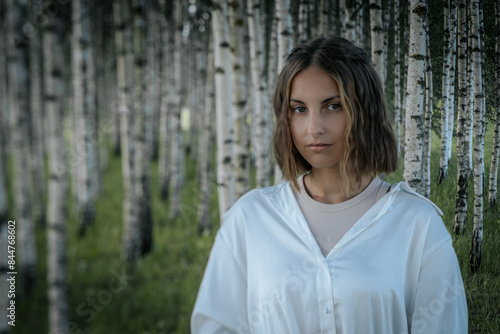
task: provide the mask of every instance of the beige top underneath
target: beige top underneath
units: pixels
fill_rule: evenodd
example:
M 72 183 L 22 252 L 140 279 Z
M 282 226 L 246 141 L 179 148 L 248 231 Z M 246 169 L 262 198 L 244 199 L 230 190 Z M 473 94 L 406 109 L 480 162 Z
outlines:
M 304 174 L 297 179 L 301 190 L 299 193 L 294 188 L 294 194 L 301 210 L 324 256 L 327 256 L 330 251 L 351 227 L 384 195 L 388 192 L 390 185 L 386 182 L 378 178 L 373 179 L 367 187 L 358 195 L 344 202 L 336 204 L 327 204 L 316 201 L 305 191 L 304 180 Z

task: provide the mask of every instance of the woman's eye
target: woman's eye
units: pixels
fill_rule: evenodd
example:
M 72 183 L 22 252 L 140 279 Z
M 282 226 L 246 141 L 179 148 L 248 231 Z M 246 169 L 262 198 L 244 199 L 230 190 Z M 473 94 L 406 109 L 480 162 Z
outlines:
M 297 107 L 293 108 L 293 111 L 297 113 L 302 113 L 306 111 L 307 110 L 303 107 Z
M 341 107 L 340 106 L 339 104 L 331 104 L 326 108 L 329 110 L 333 110 L 331 111 L 337 110 Z

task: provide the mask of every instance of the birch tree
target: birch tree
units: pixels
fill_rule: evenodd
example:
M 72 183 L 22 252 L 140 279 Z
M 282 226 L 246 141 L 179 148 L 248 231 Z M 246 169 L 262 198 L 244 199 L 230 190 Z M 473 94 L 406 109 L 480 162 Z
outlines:
M 458 69 L 457 73 L 458 77 L 458 107 L 457 130 L 457 191 L 455 213 L 453 231 L 457 234 L 463 234 L 465 231 L 468 213 L 467 214 L 468 200 L 468 175 L 466 154 L 467 150 L 466 135 L 467 137 L 466 124 L 468 116 L 467 99 L 467 74 L 466 70 L 467 54 L 467 31 L 466 8 L 465 2 L 460 2 L 458 6 L 458 36 L 460 36 L 457 45 Z
M 171 83 L 171 75 L 174 44 L 174 33 L 172 9 L 170 7 L 171 2 L 163 0 L 160 4 L 164 16 L 161 21 L 161 41 L 163 57 L 161 67 L 161 83 L 160 106 L 159 162 L 158 166 L 160 198 L 166 200 L 168 196 L 170 175 L 169 159 L 170 155 L 169 149 L 170 143 L 169 137 L 171 132 L 171 122 L 169 122 L 170 101 Z
M 123 257 L 127 260 L 132 261 L 138 257 L 141 247 L 140 229 L 138 219 L 139 213 L 137 205 L 136 188 L 136 176 L 134 164 L 135 150 L 135 142 L 133 138 L 133 126 L 134 122 L 133 101 L 130 92 L 132 90 L 133 72 L 133 60 L 131 18 L 130 3 L 116 0 L 113 5 L 113 12 L 115 27 L 119 28 L 115 32 L 115 39 L 117 54 L 117 79 L 119 87 L 120 130 L 122 161 L 122 169 L 124 194 L 123 213 L 124 226 L 123 247 Z
M 489 204 L 494 207 L 496 207 L 498 202 L 497 197 L 497 184 L 498 166 L 500 150 L 500 2 L 497 0 L 495 9 L 496 25 L 496 53 L 495 57 L 496 61 L 496 107 L 495 123 L 492 154 L 492 158 L 490 167 L 489 186 Z
M 146 9 L 144 3 L 139 0 L 133 0 L 133 44 L 134 66 L 133 106 L 134 120 L 133 138 L 135 147 L 134 154 L 134 168 L 131 172 L 135 173 L 135 190 L 136 203 L 138 210 L 138 224 L 140 243 L 139 255 L 143 255 L 149 252 L 152 247 L 152 219 L 150 193 L 150 146 L 146 141 L 146 132 L 148 128 L 148 124 L 151 120 L 147 113 L 147 108 L 145 105 L 145 94 L 144 83 L 146 80 L 145 69 L 146 71 Z
M 246 134 L 248 133 L 246 119 L 247 114 L 246 83 L 246 79 L 243 71 L 244 67 L 243 58 L 243 40 L 245 33 L 245 6 L 237 2 L 233 2 L 229 5 L 231 54 L 232 76 L 232 108 L 234 115 L 234 159 L 235 181 L 235 192 L 236 198 L 240 197 L 250 189 L 250 181 L 249 158 L 248 149 L 246 145 L 247 141 Z
M 428 25 L 426 27 L 427 31 L 426 36 L 426 63 L 425 86 L 425 113 L 424 126 L 425 132 L 423 158 L 423 195 L 428 198 L 430 197 L 431 181 L 431 138 L 432 122 L 433 100 L 433 92 L 432 69 L 432 63 L 431 58 Z
M 212 22 L 212 27 L 214 42 L 215 96 L 216 101 L 217 165 L 217 180 L 219 207 L 220 216 L 226 212 L 235 200 L 234 180 L 232 176 L 232 172 L 234 155 L 233 151 L 232 124 L 232 99 L 230 87 L 231 83 L 231 77 L 229 41 L 229 37 L 227 17 L 227 0 L 213 1 Z
M 256 139 L 252 146 L 256 153 L 256 170 L 257 187 L 264 187 L 269 185 L 269 163 L 267 153 L 267 138 L 268 118 L 266 113 L 268 113 L 267 102 L 267 88 L 265 76 L 264 47 L 263 33 L 261 30 L 260 17 L 261 11 L 257 0 L 248 0 L 247 5 L 247 11 L 250 45 L 250 59 L 252 88 L 250 98 L 255 101 L 255 113 Z
M 35 281 L 36 273 L 36 254 L 34 228 L 34 224 L 32 216 L 31 183 L 29 144 L 29 121 L 30 117 L 29 100 L 28 55 L 28 45 L 23 31 L 24 21 L 26 14 L 26 3 L 21 1 L 9 0 L 5 4 L 6 11 L 7 53 L 10 102 L 11 102 L 11 129 L 13 172 L 14 201 L 17 221 L 21 222 L 17 225 L 17 251 L 19 267 L 19 271 L 23 273 L 23 280 L 20 285 L 20 291 L 29 293 Z
M 442 94 L 441 98 L 442 102 L 441 115 L 441 146 L 440 165 L 437 182 L 438 185 L 447 179 L 448 175 L 448 136 L 450 135 L 449 122 L 449 107 L 448 109 L 449 100 L 448 96 L 449 92 L 449 87 L 450 79 L 449 81 L 451 59 L 450 26 L 450 19 L 449 0 L 443 0 L 444 22 L 443 60 L 442 89 Z
M 394 12 L 394 32 L 395 30 L 394 39 L 395 65 L 394 84 L 394 116 L 395 132 L 397 144 L 398 154 L 400 154 L 401 148 L 401 60 L 400 33 L 399 29 L 400 23 L 400 17 L 399 0 L 393 0 Z
M 171 102 L 170 121 L 172 125 L 171 131 L 170 180 L 170 203 L 169 216 L 172 220 L 180 214 L 181 200 L 181 190 L 183 182 L 184 164 L 183 135 L 181 125 L 181 113 L 184 94 L 184 87 L 182 81 L 182 68 L 183 62 L 182 60 L 184 47 L 182 41 L 183 19 L 183 13 L 182 2 L 173 2 L 173 23 L 175 28 L 174 35 L 174 41 L 175 45 L 173 51 L 172 75 L 171 94 L 169 97 Z
M 75 131 L 74 146 L 76 150 L 72 158 L 77 167 L 73 176 L 76 180 L 77 200 L 80 215 L 79 228 L 80 235 L 84 234 L 87 228 L 93 224 L 95 217 L 95 206 L 96 192 L 94 180 L 97 169 L 96 162 L 97 156 L 95 132 L 96 126 L 96 113 L 94 76 L 93 57 L 90 38 L 88 4 L 88 0 L 77 0 L 72 3 L 72 19 L 73 25 L 72 48 L 73 107 L 75 123 Z
M 199 153 L 199 163 L 200 169 L 199 173 L 200 187 L 200 196 L 198 208 L 198 213 L 199 231 L 204 234 L 208 234 L 210 230 L 210 222 L 209 207 L 211 195 L 211 183 L 210 176 L 212 172 L 212 136 L 213 130 L 212 121 L 215 115 L 214 66 L 214 47 L 213 49 L 214 40 L 209 32 L 209 36 L 207 61 L 206 84 L 204 85 L 205 95 L 204 106 L 202 116 L 202 131 L 200 136 Z
M 63 66 L 61 28 L 61 24 L 57 16 L 52 16 L 43 34 L 44 74 L 44 105 L 48 122 L 48 130 L 47 128 L 49 165 L 47 225 L 47 273 L 49 316 L 49 332 L 54 334 L 59 333 L 64 333 L 69 320 L 69 309 L 67 291 L 67 279 L 66 232 L 67 180 L 65 142 L 63 131 L 64 110 L 63 105 Z
M 469 260 L 472 272 L 476 272 L 480 267 L 482 255 L 483 227 L 483 204 L 484 162 L 484 143 L 481 139 L 483 132 L 484 113 L 483 98 L 484 94 L 482 80 L 481 56 L 482 52 L 481 35 L 480 19 L 479 1 L 475 0 L 470 2 L 471 12 L 471 36 L 474 78 L 474 152 L 474 217 L 473 236 L 470 256 Z
M 420 193 L 422 192 L 422 172 L 424 125 L 424 88 L 422 84 L 424 81 L 426 50 L 427 1 L 411 0 L 409 9 L 410 25 L 409 56 L 407 93 L 407 108 L 405 126 L 405 141 L 404 178 L 411 188 Z
M 43 225 L 45 224 L 45 214 L 44 195 L 46 190 L 45 185 L 44 140 L 44 130 L 42 96 L 42 83 L 41 50 L 39 30 L 30 25 L 29 61 L 30 89 L 30 100 L 31 120 L 30 124 L 32 161 L 31 170 L 34 178 L 33 187 L 33 208 L 34 218 Z M 27 11 L 28 19 L 32 22 L 34 15 L 34 6 L 36 2 L 31 0 Z
M 384 65 L 384 57 L 383 40 L 384 40 L 382 20 L 382 0 L 370 0 L 370 18 L 371 40 L 371 57 L 373 64 L 381 79 L 385 88 Z
M 454 129 L 455 109 L 455 81 L 456 69 L 457 47 L 457 16 L 458 0 L 450 0 L 450 22 L 449 20 L 450 28 L 450 61 L 448 91 L 448 131 L 447 154 L 448 164 L 450 160 L 452 152 L 452 142 Z

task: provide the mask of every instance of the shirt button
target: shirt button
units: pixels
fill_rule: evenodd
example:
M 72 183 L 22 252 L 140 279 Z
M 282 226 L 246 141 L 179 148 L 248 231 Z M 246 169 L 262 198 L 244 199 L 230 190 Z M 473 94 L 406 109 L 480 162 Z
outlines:
M 324 309 L 324 313 L 327 314 L 329 314 L 331 312 L 330 307 L 329 309 L 328 307 Z
M 393 208 L 391 205 L 388 209 L 389 212 L 393 210 Z

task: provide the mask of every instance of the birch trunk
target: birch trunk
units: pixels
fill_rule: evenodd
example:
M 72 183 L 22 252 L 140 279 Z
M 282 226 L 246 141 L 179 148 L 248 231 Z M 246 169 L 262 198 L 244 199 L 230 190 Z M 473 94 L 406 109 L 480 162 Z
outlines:
M 183 63 L 182 58 L 184 48 L 182 43 L 183 15 L 182 2 L 174 2 L 174 18 L 175 30 L 174 34 L 175 46 L 173 52 L 173 72 L 172 95 L 170 96 L 172 105 L 171 116 L 172 127 L 171 138 L 171 154 L 170 158 L 171 162 L 170 203 L 169 217 L 172 219 L 178 216 L 181 211 L 181 191 L 183 180 L 183 175 L 184 171 L 183 164 L 184 154 L 183 135 L 181 125 L 181 113 L 184 94 L 184 87 L 182 81 L 182 67 Z
M 471 24 L 472 22 L 471 36 L 474 78 L 474 151 L 474 217 L 473 236 L 470 256 L 469 260 L 472 272 L 476 272 L 480 268 L 482 253 L 483 229 L 483 205 L 484 161 L 483 152 L 484 148 L 484 144 L 482 139 L 483 135 L 484 110 L 483 101 L 482 72 L 481 65 L 481 54 L 482 52 L 481 43 L 479 1 L 475 0 L 470 2 L 471 10 Z
M 401 60 L 400 33 L 399 29 L 400 25 L 400 17 L 399 0 L 393 0 L 394 12 L 394 32 L 395 30 L 394 39 L 395 65 L 394 86 L 394 119 L 396 140 L 397 142 L 398 156 L 401 152 Z
M 73 27 L 72 59 L 73 75 L 73 109 L 75 120 L 75 141 L 74 146 L 76 150 L 73 160 L 76 165 L 73 176 L 76 180 L 77 189 L 77 201 L 79 209 L 79 232 L 82 236 L 94 222 L 95 216 L 95 198 L 96 192 L 94 180 L 96 169 L 96 142 L 95 137 L 96 121 L 95 86 L 92 82 L 94 78 L 93 63 L 93 55 L 90 46 L 90 40 L 88 4 L 88 0 L 77 0 L 72 3 Z
M 7 47 L 9 90 L 11 105 L 11 136 L 12 144 L 13 172 L 14 201 L 16 212 L 16 219 L 19 223 L 17 227 L 17 250 L 19 269 L 22 274 L 23 280 L 20 285 L 20 292 L 29 294 L 35 281 L 36 273 L 36 254 L 34 228 L 34 224 L 32 216 L 31 189 L 31 182 L 29 144 L 29 121 L 30 117 L 29 98 L 28 55 L 27 42 L 24 38 L 23 28 L 26 11 L 26 2 L 10 0 L 5 3 L 7 35 L 12 37 L 6 42 L 10 43 Z
M 370 0 L 370 18 L 371 40 L 371 57 L 373 64 L 381 79 L 385 88 L 384 69 L 384 47 L 383 42 L 384 38 L 382 20 L 382 0 Z
M 472 36 L 469 32 L 468 37 L 468 47 L 467 52 L 468 56 L 467 67 L 467 96 L 471 98 L 467 99 L 468 116 L 466 122 L 467 131 L 466 144 L 466 148 L 467 168 L 469 177 L 473 177 L 473 158 L 472 154 L 473 150 L 473 126 L 474 104 L 474 84 L 473 86 L 474 78 L 474 71 L 472 51 Z M 469 16 L 467 16 L 469 29 L 468 30 L 470 33 L 472 25 L 470 21 Z
M 455 99 L 455 74 L 457 51 L 457 9 L 458 7 L 457 0 L 450 0 L 450 54 L 450 61 L 448 91 L 448 132 L 447 153 L 448 165 L 451 158 L 452 146 L 452 142 L 454 129 Z
M 162 30 L 161 38 L 163 51 L 163 55 L 161 69 L 161 95 L 160 107 L 159 164 L 158 168 L 159 180 L 160 197 L 163 201 L 167 199 L 170 186 L 170 169 L 169 165 L 170 149 L 170 135 L 171 123 L 169 122 L 170 100 L 171 79 L 169 75 L 172 64 L 174 44 L 173 32 L 174 33 L 172 10 L 169 6 L 170 2 L 162 1 L 162 11 L 165 15 L 162 19 Z
M 210 220 L 209 207 L 211 195 L 212 154 L 213 149 L 212 142 L 213 131 L 212 122 L 215 115 L 214 66 L 214 40 L 209 32 L 209 36 L 207 61 L 206 82 L 204 86 L 205 96 L 202 118 L 202 129 L 200 137 L 199 149 L 200 183 L 200 196 L 198 210 L 198 223 L 200 234 L 209 235 L 211 222 Z
M 158 146 L 160 107 L 160 93 L 162 85 L 160 67 L 162 51 L 161 39 L 161 25 L 160 18 L 161 14 L 157 12 L 152 2 L 146 5 L 147 17 L 147 67 L 146 72 L 147 98 L 144 100 L 147 106 L 146 139 L 146 144 L 151 160 L 157 160 L 158 156 Z
M 387 86 L 388 52 L 389 41 L 390 17 L 390 4 L 389 0 L 385 0 L 387 1 L 383 1 L 383 12 L 382 10 L 383 20 L 382 18 L 383 25 L 383 77 L 382 77 L 384 85 L 384 89 L 387 90 Z
M 467 54 L 467 35 L 466 6 L 465 2 L 460 2 L 458 9 L 458 36 L 460 36 L 457 46 L 458 66 L 458 107 L 457 130 L 457 190 L 455 214 L 453 229 L 455 234 L 463 234 L 465 231 L 468 213 L 467 211 L 468 205 L 468 177 L 466 153 L 467 152 L 466 141 L 467 136 L 466 125 L 468 116 L 467 99 L 467 74 L 466 70 Z
M 357 39 L 356 40 L 357 13 L 356 9 L 357 5 L 357 1 L 353 0 L 349 0 L 351 1 L 346 1 L 345 16 L 346 14 L 346 39 L 353 42 L 354 43 Z
M 141 1 L 133 0 L 133 43 L 134 65 L 134 84 L 133 88 L 134 104 L 134 139 L 135 144 L 134 157 L 134 170 L 136 183 L 134 188 L 138 214 L 139 246 L 140 244 L 139 254 L 135 253 L 131 257 L 132 259 L 141 255 L 147 254 L 152 249 L 152 220 L 150 194 L 150 149 L 146 139 L 146 133 L 148 124 L 151 120 L 145 105 L 145 92 L 144 88 L 146 63 L 146 22 L 145 17 L 146 9 Z
M 425 117 L 424 126 L 425 130 L 424 149 L 423 177 L 424 181 L 423 195 L 428 198 L 430 198 L 431 184 L 431 138 L 432 122 L 433 100 L 432 66 L 430 50 L 429 31 L 426 25 L 427 32 L 426 37 L 426 60 L 425 95 L 426 99 L 425 108 Z
M 234 159 L 235 185 L 235 192 L 236 198 L 240 197 L 250 189 L 250 180 L 249 159 L 248 150 L 246 144 L 248 140 L 245 135 L 248 133 L 246 120 L 247 114 L 246 83 L 246 79 L 243 71 L 244 67 L 242 50 L 245 31 L 245 9 L 243 5 L 234 2 L 229 5 L 231 54 L 232 76 L 232 108 L 234 115 Z
M 498 166 L 500 151 L 500 3 L 498 0 L 495 7 L 496 27 L 496 103 L 496 110 L 493 142 L 492 157 L 490 168 L 489 185 L 489 203 L 491 207 L 496 207 L 498 203 L 497 196 L 497 184 Z
M 44 65 L 44 105 L 48 122 L 47 136 L 48 142 L 47 150 L 49 159 L 48 203 L 47 218 L 47 273 L 49 316 L 49 333 L 64 333 L 69 320 L 69 309 L 67 291 L 67 276 L 66 237 L 67 176 L 65 144 L 63 129 L 64 110 L 63 106 L 63 66 L 61 28 L 58 16 L 52 16 L 44 32 L 43 43 Z
M 124 186 L 123 218 L 124 222 L 123 243 L 123 258 L 129 261 L 136 259 L 141 249 L 138 216 L 139 215 L 136 194 L 136 176 L 134 164 L 135 148 L 135 142 L 133 136 L 134 113 L 132 93 L 133 69 L 132 37 L 131 22 L 131 14 L 129 4 L 116 0 L 114 3 L 114 16 L 115 26 L 120 27 L 115 34 L 115 39 L 117 54 L 117 73 L 119 89 L 119 106 L 121 118 L 120 126 L 121 134 L 122 171 Z
M 411 0 L 409 9 L 410 23 L 409 58 L 408 75 L 407 100 L 407 108 L 405 126 L 405 141 L 404 178 L 411 188 L 420 193 L 422 192 L 422 172 L 424 127 L 424 88 L 421 84 L 424 82 L 426 47 L 427 1 Z
M 257 187 L 265 187 L 269 185 L 269 166 L 267 145 L 268 141 L 267 138 L 268 118 L 265 112 L 269 113 L 267 106 L 267 91 L 265 75 L 264 52 L 264 46 L 263 35 L 261 31 L 260 18 L 260 8 L 257 1 L 248 0 L 247 11 L 249 32 L 250 54 L 251 78 L 253 85 L 251 92 L 255 96 L 249 97 L 255 101 L 255 116 L 256 140 L 252 145 L 256 153 L 256 181 Z
M 309 37 L 308 34 L 308 24 L 309 4 L 309 0 L 300 0 L 298 28 L 299 34 L 299 43 L 302 44 L 307 42 Z
M 232 123 L 232 100 L 230 87 L 231 79 L 229 40 L 228 24 L 226 15 L 227 9 L 227 0 L 221 0 L 213 3 L 214 5 L 212 15 L 212 27 L 214 42 L 215 93 L 216 103 L 216 122 L 217 144 L 217 182 L 218 190 L 219 212 L 221 217 L 229 208 L 235 200 L 234 180 L 232 177 L 234 153 L 233 154 Z
M 46 212 L 44 202 L 44 195 L 46 191 L 44 152 L 44 122 L 42 94 L 42 85 L 41 48 L 40 41 L 41 37 L 37 29 L 33 29 L 29 45 L 30 90 L 30 108 L 32 115 L 30 131 L 31 137 L 32 164 L 31 169 L 32 174 L 34 177 L 33 188 L 33 205 L 34 217 L 43 227 L 45 224 Z M 34 1 L 29 1 L 28 19 L 33 20 L 33 9 Z
M 347 36 L 347 29 L 346 22 L 347 24 L 346 5 L 346 1 L 348 0 L 339 0 L 338 3 L 339 20 L 340 24 L 339 31 L 340 29 L 340 36 L 344 37 L 345 39 Z
M 440 166 L 438 174 L 437 183 L 439 185 L 448 178 L 448 138 L 450 129 L 449 128 L 449 107 L 448 109 L 449 100 L 448 96 L 449 92 L 449 81 L 451 57 L 450 48 L 451 45 L 450 40 L 450 17 L 449 0 L 443 0 L 444 20 L 444 25 L 443 60 L 442 89 L 442 93 L 441 100 L 442 98 L 441 119 L 441 145 Z
M 278 55 L 277 59 L 278 63 L 277 67 L 279 72 L 283 68 L 284 64 L 289 53 L 293 46 L 293 37 L 292 39 L 293 31 L 291 17 L 290 13 L 291 9 L 290 4 L 290 0 L 278 0 L 275 2 L 276 6 L 277 23 L 278 39 Z

